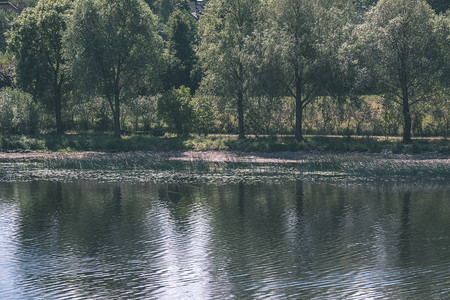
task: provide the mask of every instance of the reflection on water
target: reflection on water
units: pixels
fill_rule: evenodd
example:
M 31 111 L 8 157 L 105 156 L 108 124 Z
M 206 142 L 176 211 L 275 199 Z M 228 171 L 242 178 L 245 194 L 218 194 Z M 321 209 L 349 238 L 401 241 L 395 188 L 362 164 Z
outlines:
M 240 183 L 225 185 L 141 184 L 79 182 L 66 183 L 56 182 L 0 183 L 0 299 L 45 298 L 109 299 L 114 298 L 221 299 L 226 297 L 245 298 L 349 298 L 442 299 L 450 297 L 450 191 L 447 187 L 389 186 L 383 185 L 347 186 L 296 181 L 279 184 L 248 184 Z

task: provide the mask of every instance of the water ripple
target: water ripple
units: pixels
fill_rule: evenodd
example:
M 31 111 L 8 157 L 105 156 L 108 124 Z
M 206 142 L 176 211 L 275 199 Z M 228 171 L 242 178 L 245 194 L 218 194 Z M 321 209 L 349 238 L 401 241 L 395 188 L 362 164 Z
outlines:
M 418 188 L 412 192 L 403 186 L 391 187 L 343 186 L 333 184 L 296 181 L 276 184 L 252 184 L 206 185 L 68 182 L 0 183 L 0 299 L 150 299 L 224 299 L 228 298 L 319 299 L 329 298 L 362 299 L 392 298 L 396 299 L 425 298 L 445 298 L 449 296 L 450 239 L 448 235 L 450 206 L 448 189 L 436 187 L 431 190 Z

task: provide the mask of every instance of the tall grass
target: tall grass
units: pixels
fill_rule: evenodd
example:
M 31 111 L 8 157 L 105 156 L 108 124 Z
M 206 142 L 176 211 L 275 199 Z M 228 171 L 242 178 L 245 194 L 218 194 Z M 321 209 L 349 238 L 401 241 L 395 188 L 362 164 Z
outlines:
M 0 181 L 43 180 L 72 180 L 77 179 L 103 181 L 158 182 L 195 182 L 202 183 L 257 182 L 263 181 L 278 182 L 297 179 L 316 180 L 329 180 L 365 182 L 369 181 L 446 182 L 450 181 L 450 159 L 404 159 L 363 156 L 354 155 L 348 156 L 331 155 L 315 156 L 289 163 L 281 162 L 260 163 L 251 161 L 242 161 L 238 159 L 219 162 L 196 160 L 187 161 L 175 160 L 168 156 L 147 152 L 132 152 L 134 153 L 93 154 L 77 157 L 54 155 L 43 160 L 25 163 L 15 163 L 3 164 L 0 168 Z

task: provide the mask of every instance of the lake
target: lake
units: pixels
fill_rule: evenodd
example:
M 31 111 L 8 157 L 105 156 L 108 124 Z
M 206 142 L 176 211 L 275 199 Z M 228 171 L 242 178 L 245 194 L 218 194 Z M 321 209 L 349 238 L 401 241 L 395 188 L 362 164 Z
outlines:
M 364 299 L 377 298 L 406 299 L 450 299 L 450 188 L 447 184 L 419 183 L 375 183 L 348 184 L 344 182 L 291 180 L 272 183 L 243 182 L 207 183 L 165 183 L 101 182 L 77 180 L 58 182 L 36 180 L 29 182 L 0 182 L 0 299 L 125 299 L 222 299 L 231 298 L 316 299 L 330 298 Z

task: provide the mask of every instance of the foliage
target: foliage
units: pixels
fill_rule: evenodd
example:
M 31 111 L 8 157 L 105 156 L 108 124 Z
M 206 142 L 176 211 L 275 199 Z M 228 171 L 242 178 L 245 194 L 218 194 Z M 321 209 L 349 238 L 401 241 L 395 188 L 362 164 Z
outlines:
M 0 133 L 7 134 L 36 134 L 39 127 L 39 110 L 37 106 L 33 101 L 31 95 L 17 89 L 7 88 L 3 88 L 0 92 Z
M 7 45 L 6 39 L 5 37 L 5 33 L 10 29 L 12 21 L 17 17 L 16 13 L 10 10 L 1 10 L 0 13 L 0 52 L 2 52 L 6 51 Z
M 96 96 L 92 96 L 85 99 L 76 97 L 71 98 L 68 104 L 71 108 L 71 115 L 68 117 L 66 122 L 71 125 L 72 130 L 76 130 L 80 132 L 97 131 L 110 131 L 112 128 L 111 123 L 110 110 L 104 98 Z
M 98 0 L 92 1 L 80 0 L 75 2 L 75 10 L 70 21 L 65 43 L 66 55 L 69 61 L 73 76 L 78 79 L 79 87 L 86 92 L 102 95 L 106 98 L 111 110 L 114 122 L 114 131 L 116 136 L 120 136 L 120 105 L 129 95 L 138 94 L 140 89 L 147 89 L 153 82 L 158 69 L 159 57 L 161 49 L 161 40 L 157 33 L 157 27 L 156 20 L 147 4 L 141 0 L 120 1 L 116 0 Z
M 167 23 L 168 31 L 167 49 L 170 56 L 170 62 L 167 74 L 165 80 L 165 84 L 167 88 L 177 87 L 177 88 L 183 85 L 191 88 L 192 92 L 196 92 L 194 90 L 198 84 L 190 77 L 197 59 L 194 49 L 194 45 L 196 32 L 192 17 L 185 11 L 175 10 L 170 17 Z
M 260 6 L 260 0 L 214 0 L 209 2 L 208 9 L 208 14 L 201 18 L 199 26 L 201 39 L 199 47 L 199 53 L 202 64 L 205 70 L 206 81 L 212 80 L 220 82 L 216 89 L 211 90 L 207 90 L 207 94 L 230 98 L 236 102 L 238 119 L 238 130 L 240 138 L 245 138 L 245 133 L 244 110 L 248 100 L 250 84 L 254 75 L 251 71 L 250 59 L 248 59 L 249 49 L 246 45 L 253 35 L 257 22 L 257 17 Z
M 307 136 L 301 141 L 297 141 L 293 136 L 280 136 L 260 137 L 248 136 L 246 140 L 238 139 L 236 135 L 209 135 L 209 137 L 193 135 L 189 137 L 177 137 L 169 135 L 158 137 L 147 135 L 132 135 L 119 138 L 109 134 L 70 134 L 62 135 L 47 134 L 43 135 L 15 135 L 7 136 L 3 135 L 0 139 L 0 149 L 5 150 L 16 150 L 20 149 L 29 150 L 60 151 L 107 151 L 111 152 L 124 151 L 141 151 L 194 150 L 198 151 L 213 150 L 238 151 L 253 152 L 308 151 L 315 153 L 356 152 L 378 153 L 382 152 L 395 153 L 409 153 L 414 154 L 430 152 L 448 154 L 450 149 L 450 141 L 441 139 L 420 139 L 414 140 L 413 144 L 406 146 L 398 139 L 374 138 L 355 138 L 322 136 Z
M 177 10 L 181 10 L 187 12 L 189 11 L 189 1 L 187 0 L 153 0 L 151 5 L 156 13 L 161 19 L 165 24 L 169 19 L 172 13 Z
M 34 7 L 25 9 L 19 17 L 15 19 L 9 32 L 8 43 L 9 50 L 13 53 L 17 62 L 16 69 L 16 74 L 19 87 L 32 94 L 34 98 L 40 100 L 50 108 L 55 110 L 56 128 L 58 133 L 62 133 L 63 130 L 61 116 L 63 87 L 66 82 L 67 77 L 64 67 L 64 59 L 62 51 L 62 37 L 66 27 L 66 19 L 71 9 L 73 3 L 69 0 L 42 0 Z
M 436 47 L 438 53 L 437 58 L 437 64 L 439 65 L 442 72 L 441 75 L 441 83 L 445 88 L 450 88 L 450 10 L 448 10 L 446 14 L 442 14 L 434 18 L 433 36 L 435 40 L 434 46 Z
M 411 142 L 411 106 L 419 102 L 428 100 L 436 87 L 441 69 L 437 63 L 436 42 L 434 38 L 433 23 L 434 15 L 432 10 L 424 0 L 381 0 L 370 12 L 366 17 L 366 21 L 358 29 L 359 44 L 367 67 L 372 73 L 379 87 L 388 94 L 390 99 L 402 107 L 404 125 L 403 142 Z
M 217 125 L 217 118 L 218 112 L 216 107 L 210 97 L 204 96 L 198 96 L 192 99 L 192 107 L 194 114 L 193 131 L 199 134 L 207 135 L 208 133 L 216 131 Z
M 318 95 L 336 92 L 338 85 L 332 86 L 336 79 L 342 77 L 339 70 L 335 67 L 338 63 L 337 54 L 341 44 L 348 36 L 345 26 L 351 22 L 348 13 L 348 6 L 339 7 L 332 2 L 329 6 L 320 1 L 288 0 L 269 2 L 267 21 L 263 23 L 256 40 L 259 53 L 255 58 L 260 61 L 259 72 L 262 78 L 262 87 L 271 90 L 268 93 L 278 90 L 281 96 L 289 96 L 295 98 L 295 137 L 302 140 L 303 110 L 315 100 Z
M 427 2 L 433 9 L 437 13 L 442 13 L 448 11 L 450 6 L 450 2 L 447 0 L 427 0 Z M 378 0 L 357 0 L 357 7 L 362 9 L 365 10 L 374 6 L 378 3 Z
M 14 84 L 14 77 L 15 64 L 10 63 L 6 63 L 4 64 L 0 64 L 0 89 L 4 87 L 12 87 Z
M 38 1 L 30 0 L 21 16 L 9 11 L 0 11 L 0 31 L 10 31 L 6 35 L 10 52 L 2 53 L 3 41 L 0 36 L 0 87 L 17 87 L 32 94 L 33 102 L 18 90 L 5 89 L 2 117 L 2 133 L 11 134 L 31 131 L 26 119 L 35 118 L 34 132 L 47 132 L 53 130 L 73 132 L 103 132 L 128 135 L 133 133 L 163 136 L 169 129 L 183 136 L 194 133 L 206 136 L 193 138 L 167 136 L 169 147 L 196 149 L 247 149 L 262 150 L 344 149 L 373 150 L 369 137 L 402 135 L 405 142 L 412 136 L 448 136 L 450 127 L 450 18 L 444 1 L 436 0 L 343 0 L 235 0 L 210 0 L 198 23 L 189 13 L 188 0 L 76 0 Z M 304 134 L 344 135 L 350 142 L 327 145 L 305 138 Z M 209 133 L 239 134 L 240 139 L 252 133 L 258 138 L 249 142 L 226 138 L 205 138 Z M 96 149 L 128 149 L 120 139 L 110 138 Z M 11 137 L 6 144 L 24 149 L 38 146 L 25 138 L 15 144 Z M 416 145 L 402 147 L 395 145 L 391 149 L 409 153 L 424 150 Z M 278 138 L 277 134 L 290 135 L 294 132 L 298 140 Z M 353 144 L 354 135 L 369 138 Z M 27 116 L 28 111 L 33 111 L 34 117 Z M 24 98 L 23 104 L 14 99 Z M 16 122 L 23 120 L 23 127 Z
M 180 136 L 187 136 L 191 130 L 194 118 L 194 113 L 190 91 L 187 87 L 182 86 L 179 88 L 173 88 L 162 95 L 158 102 L 158 113 L 161 119 L 165 121 L 169 126 L 172 129 Z
M 135 132 L 138 132 L 139 130 L 148 131 L 150 130 L 152 125 L 159 123 L 157 112 L 157 105 L 159 96 L 139 96 L 126 103 L 125 109 L 125 113 L 129 113 L 133 127 Z

